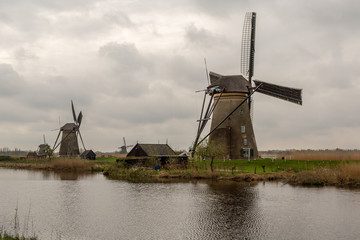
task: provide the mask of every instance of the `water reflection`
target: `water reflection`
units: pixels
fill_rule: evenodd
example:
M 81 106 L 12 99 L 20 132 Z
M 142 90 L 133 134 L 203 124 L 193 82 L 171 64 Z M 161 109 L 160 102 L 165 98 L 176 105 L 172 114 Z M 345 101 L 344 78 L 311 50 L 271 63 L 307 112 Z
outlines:
M 60 180 L 79 180 L 85 178 L 91 177 L 92 175 L 93 174 L 86 173 L 70 172 L 55 172 L 54 174 L 57 178 L 58 176 Z
M 249 237 L 248 230 L 255 231 L 258 229 L 257 223 L 258 213 L 257 209 L 254 207 L 256 203 L 256 199 L 258 195 L 256 188 L 252 185 L 233 182 L 212 182 L 208 184 L 214 198 L 216 198 L 212 201 L 206 218 L 211 220 L 213 222 L 211 227 L 212 231 L 207 230 L 206 232 L 216 232 L 216 238 L 232 239 L 236 236 Z M 250 223 L 253 226 L 249 226 Z
M 294 187 L 278 183 L 243 184 L 234 182 L 200 181 L 153 183 L 118 181 L 105 179 L 101 174 L 89 175 L 64 175 L 60 173 L 41 172 L 0 169 L 0 188 L 2 195 L 0 202 L 0 226 L 12 229 L 14 210 L 18 201 L 21 225 L 29 212 L 37 235 L 42 239 L 332 239 L 355 239 L 359 236 L 360 192 L 333 188 L 312 188 Z
M 53 171 L 39 170 L 35 170 L 33 171 L 27 171 L 30 178 L 29 180 L 31 179 L 54 180 L 79 180 L 87 178 L 90 178 L 94 176 L 94 174 L 86 172 L 75 172 Z M 41 173 L 41 175 L 38 174 Z

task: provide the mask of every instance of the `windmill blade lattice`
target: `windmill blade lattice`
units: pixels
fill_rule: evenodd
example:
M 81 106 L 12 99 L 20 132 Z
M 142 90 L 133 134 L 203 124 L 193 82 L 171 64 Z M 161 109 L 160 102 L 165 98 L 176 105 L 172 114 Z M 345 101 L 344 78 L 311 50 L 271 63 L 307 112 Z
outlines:
M 251 79 L 253 75 L 254 68 L 254 64 L 255 42 L 255 31 L 256 17 L 256 13 L 254 12 L 247 12 L 245 17 L 242 36 L 241 53 L 240 71 L 244 77 L 247 77 L 251 84 Z
M 257 80 L 254 80 L 256 86 L 263 85 L 259 88 L 258 92 L 271 96 L 284 100 L 295 103 L 301 105 L 302 105 L 302 89 L 291 88 L 265 82 Z

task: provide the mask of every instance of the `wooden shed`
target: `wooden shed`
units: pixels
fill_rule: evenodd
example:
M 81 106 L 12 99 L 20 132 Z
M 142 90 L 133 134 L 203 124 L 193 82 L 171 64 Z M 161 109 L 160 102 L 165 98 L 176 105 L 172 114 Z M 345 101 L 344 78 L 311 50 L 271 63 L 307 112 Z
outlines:
M 96 154 L 91 150 L 86 150 L 79 156 L 83 159 L 95 160 L 96 158 Z
M 137 143 L 127 155 L 127 157 L 155 157 L 168 156 L 172 156 L 176 155 L 175 151 L 167 144 L 141 144 Z
M 156 159 L 160 160 L 160 166 L 164 167 L 172 162 L 174 164 L 180 164 L 183 166 L 187 166 L 188 158 L 187 156 L 180 156 L 167 144 L 141 144 L 137 143 L 133 148 L 127 155 L 126 159 L 123 160 L 130 166 L 133 165 L 147 165 L 147 162 L 152 159 Z M 118 161 L 121 159 L 117 160 Z

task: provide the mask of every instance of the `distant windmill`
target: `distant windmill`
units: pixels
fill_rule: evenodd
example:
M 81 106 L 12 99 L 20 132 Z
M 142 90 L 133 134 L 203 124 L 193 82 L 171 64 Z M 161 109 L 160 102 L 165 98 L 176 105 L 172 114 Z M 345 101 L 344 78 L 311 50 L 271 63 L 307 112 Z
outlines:
M 248 12 L 245 17 L 243 32 L 241 51 L 241 71 L 243 75 L 235 75 L 225 76 L 210 72 L 210 84 L 205 90 L 204 99 L 199 122 L 198 129 L 194 143 L 192 154 L 194 154 L 197 146 L 209 136 L 209 141 L 214 143 L 215 146 L 223 146 L 227 151 L 228 158 L 234 159 L 247 158 L 258 158 L 258 152 L 250 112 L 253 107 L 251 98 L 252 94 L 257 91 L 264 94 L 302 105 L 302 90 L 285 87 L 256 80 L 254 80 L 255 86 L 252 86 L 252 80 L 254 69 L 255 37 L 256 12 Z M 210 133 L 205 136 L 200 142 L 199 140 L 200 136 L 211 116 L 212 120 Z M 204 108 L 206 95 L 210 96 L 206 110 Z
M 78 116 L 77 118 L 76 115 L 72 99 L 71 101 L 72 113 L 73 115 L 74 123 L 67 123 L 59 129 L 59 132 L 53 148 L 54 152 L 59 145 L 60 147 L 59 155 L 62 156 L 76 156 L 80 154 L 77 136 L 80 136 L 80 139 L 84 148 L 84 150 L 86 150 L 80 131 L 80 127 L 82 119 L 83 116 L 81 110 Z M 61 133 L 62 133 L 62 137 L 60 142 L 58 144 L 58 140 Z
M 126 145 L 126 142 L 125 137 L 123 137 L 124 145 L 118 148 L 121 149 L 120 152 L 120 154 L 127 154 L 128 152 L 127 153 L 127 148 L 132 147 L 134 146 L 132 145 Z
M 46 143 L 45 134 L 43 134 L 43 139 L 44 143 L 39 145 L 37 150 L 37 154 L 39 157 L 43 157 L 47 155 L 48 148 L 49 149 L 51 149 L 49 145 L 49 144 Z

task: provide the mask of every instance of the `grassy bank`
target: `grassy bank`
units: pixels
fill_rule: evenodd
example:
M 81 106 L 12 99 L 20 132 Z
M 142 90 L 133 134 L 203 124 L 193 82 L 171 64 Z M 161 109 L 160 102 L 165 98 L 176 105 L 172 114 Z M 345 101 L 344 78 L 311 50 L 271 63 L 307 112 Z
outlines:
M 30 160 L 22 158 L 0 159 L 0 167 L 23 169 L 30 169 L 82 173 L 103 171 L 105 175 L 112 179 L 124 179 L 128 180 L 141 179 L 153 180 L 162 179 L 209 179 L 222 180 L 245 181 L 262 181 L 279 180 L 293 184 L 351 186 L 360 187 L 360 160 L 294 160 L 278 159 L 242 160 L 214 160 L 213 167 L 215 171 L 211 171 L 210 164 L 210 160 L 202 160 L 192 159 L 186 169 L 170 165 L 167 169 L 163 169 L 156 171 L 153 166 L 128 168 L 122 163 L 116 163 L 117 156 L 105 156 L 93 161 L 76 158 L 62 158 Z
M 336 168 L 341 165 L 345 164 L 354 163 L 360 163 L 360 161 L 342 161 L 336 160 L 332 161 L 320 160 L 303 160 L 269 159 L 262 159 L 258 160 L 250 160 L 252 161 L 244 160 L 214 160 L 213 166 L 215 170 L 232 171 L 241 173 L 245 173 L 264 174 L 270 172 L 281 172 L 286 170 L 296 172 L 307 170 L 312 170 L 322 168 Z M 207 171 L 210 170 L 210 160 L 202 161 L 196 160 L 190 163 L 190 167 L 191 167 Z
M 210 161 L 195 160 L 190 162 L 187 169 L 176 168 L 162 169 L 157 171 L 152 168 L 137 167 L 127 168 L 122 163 L 118 164 L 116 163 L 109 165 L 104 173 L 112 179 L 124 179 L 128 180 L 139 179 L 162 179 L 166 178 L 170 179 L 174 178 L 183 179 L 209 179 L 222 180 L 245 181 L 249 182 L 254 181 L 266 181 L 279 180 L 293 184 L 314 185 L 354 186 L 355 187 L 360 187 L 360 161 L 340 161 L 336 160 L 332 161 L 314 160 L 285 160 L 279 159 L 275 160 L 267 159 L 249 161 L 245 160 L 214 160 L 214 171 L 211 171 L 210 165 Z
M 348 164 L 342 164 L 335 168 L 329 169 L 331 168 L 323 168 L 305 171 L 300 172 L 296 174 L 292 174 L 287 177 L 287 182 L 295 184 L 310 185 L 316 185 L 325 186 L 332 185 L 339 186 L 360 187 L 360 163 L 350 163 Z
M 115 162 L 115 159 L 99 160 L 94 161 L 77 158 L 63 158 L 41 159 L 37 159 L 15 158 L 0 161 L 0 167 L 18 169 L 22 169 L 45 170 L 57 171 L 70 172 L 86 172 L 103 171 L 105 167 L 110 164 Z

